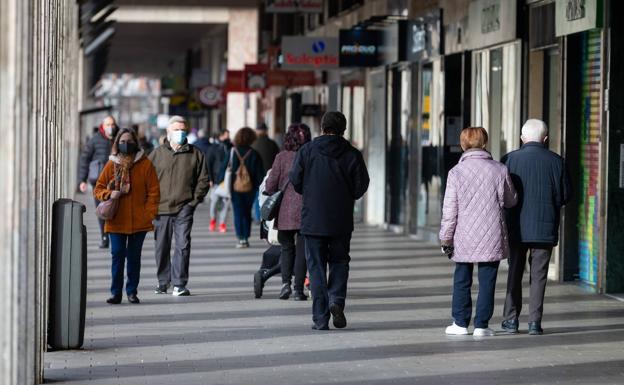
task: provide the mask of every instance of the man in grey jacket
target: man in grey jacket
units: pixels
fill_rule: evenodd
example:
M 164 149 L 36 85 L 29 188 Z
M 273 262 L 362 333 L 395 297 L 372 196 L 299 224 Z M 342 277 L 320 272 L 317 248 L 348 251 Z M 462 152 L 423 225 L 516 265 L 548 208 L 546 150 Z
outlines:
M 160 184 L 160 198 L 159 212 L 154 222 L 155 228 L 155 254 L 157 267 L 158 285 L 155 291 L 158 294 L 165 294 L 171 282 L 174 286 L 173 296 L 187 296 L 191 294 L 187 287 L 189 272 L 189 265 L 191 246 L 191 233 L 195 208 L 203 200 L 209 189 L 209 180 L 203 153 L 189 143 L 186 138 L 188 133 L 187 125 L 185 119 L 179 116 L 173 116 L 169 122 L 167 130 L 167 138 L 162 146 L 153 151 L 149 156 L 156 170 Z M 173 236 L 175 239 L 175 251 L 172 259 L 170 254 Z

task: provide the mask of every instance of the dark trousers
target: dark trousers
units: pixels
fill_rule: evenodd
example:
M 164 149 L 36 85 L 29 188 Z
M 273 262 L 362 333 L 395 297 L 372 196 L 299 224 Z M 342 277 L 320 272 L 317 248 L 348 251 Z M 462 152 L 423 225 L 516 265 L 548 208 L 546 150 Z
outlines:
M 336 304 L 344 308 L 347 290 L 350 256 L 349 257 L 351 234 L 331 237 L 322 237 L 305 235 L 305 252 L 308 270 L 310 275 L 310 285 L 313 302 L 313 321 L 316 325 L 323 326 L 328 325 L 330 317 L 329 308 L 330 304 Z M 329 278 L 327 274 L 327 268 L 329 264 Z
M 454 282 L 452 304 L 452 316 L 455 322 L 458 326 L 465 327 L 469 326 L 472 313 L 472 304 L 471 289 L 473 281 L 473 263 L 456 263 L 454 278 Z M 484 262 L 478 263 L 478 275 L 479 287 L 474 324 L 475 328 L 487 328 L 490 320 L 493 314 L 495 289 L 498 269 L 500 262 Z
M 506 298 L 504 307 L 503 316 L 505 320 L 518 319 L 522 306 L 522 281 L 527 259 L 527 254 L 530 250 L 529 262 L 530 268 L 529 322 L 540 322 L 543 314 L 543 305 L 548 273 L 549 264 L 552 252 L 552 246 L 548 245 L 512 244 L 509 262 L 509 267 Z
M 107 237 L 107 236 L 104 230 L 105 222 L 105 221 L 99 218 L 98 217 L 98 222 L 100 229 L 101 238 L 103 239 L 103 238 Z M 95 198 L 94 199 L 96 209 L 101 202 Z M 93 188 L 95 188 L 94 186 L 93 184 Z
M 154 233 L 155 241 L 155 253 L 159 285 L 166 285 L 171 282 L 175 286 L 186 286 L 188 282 L 190 253 L 191 249 L 191 233 L 195 208 L 189 205 L 185 205 L 180 212 L 174 215 L 158 215 L 154 221 L 155 229 Z M 175 238 L 175 248 L 172 260 L 171 255 L 172 238 Z
M 280 261 L 281 257 L 281 246 L 271 245 L 263 254 L 262 262 L 260 270 L 264 270 L 264 277 L 265 281 L 271 277 L 281 273 L 281 265 Z
M 281 255 L 280 259 L 282 279 L 282 284 L 291 284 L 293 268 L 295 277 L 294 284 L 294 290 L 298 293 L 302 293 L 307 270 L 305 256 L 304 241 L 303 237 L 299 235 L 297 230 L 278 230 L 278 240 L 281 246 Z
M 140 278 L 141 256 L 143 244 L 147 232 L 139 232 L 131 235 L 114 233 L 109 234 L 111 243 L 112 264 L 111 269 L 112 280 L 111 287 L 111 294 L 114 296 L 121 296 L 123 291 L 124 269 L 127 260 L 127 271 L 126 292 L 128 295 L 137 293 Z
M 251 233 L 251 225 L 252 221 L 251 212 L 254 202 L 255 192 L 241 193 L 231 192 L 231 198 L 234 216 L 234 223 L 237 236 L 240 240 L 248 240 Z

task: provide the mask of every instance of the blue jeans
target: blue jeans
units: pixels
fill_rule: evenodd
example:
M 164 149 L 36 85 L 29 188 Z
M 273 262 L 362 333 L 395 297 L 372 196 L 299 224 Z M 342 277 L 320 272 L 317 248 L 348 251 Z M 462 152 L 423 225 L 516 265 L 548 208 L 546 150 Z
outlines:
M 456 324 L 461 327 L 469 327 L 472 312 L 472 307 L 471 288 L 473 281 L 473 263 L 456 263 L 452 302 L 452 316 Z M 474 324 L 476 328 L 487 328 L 489 321 L 493 315 L 495 290 L 499 261 L 495 262 L 486 262 L 478 263 L 478 271 L 479 289 Z
M 329 306 L 335 304 L 344 309 L 347 290 L 347 283 L 349 272 L 351 234 L 332 237 L 304 236 L 304 246 L 310 281 L 310 285 L 313 303 L 313 322 L 319 326 L 327 326 L 330 318 Z M 329 276 L 327 276 L 327 266 L 329 266 Z
M 112 276 L 111 292 L 113 296 L 121 296 L 123 290 L 124 268 L 124 263 L 127 259 L 127 273 L 126 292 L 128 295 L 137 293 L 140 276 L 142 246 L 147 232 L 139 232 L 131 235 L 115 233 L 110 233 L 112 261 L 112 266 L 111 270 Z
M 234 216 L 234 223 L 237 236 L 241 240 L 248 240 L 250 236 L 252 220 L 251 211 L 254 203 L 255 192 L 241 193 L 231 192 L 231 199 Z

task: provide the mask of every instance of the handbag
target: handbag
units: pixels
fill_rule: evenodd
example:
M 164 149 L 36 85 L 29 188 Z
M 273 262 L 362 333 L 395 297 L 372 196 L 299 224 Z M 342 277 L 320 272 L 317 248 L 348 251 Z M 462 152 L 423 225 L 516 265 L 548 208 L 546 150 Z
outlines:
M 216 195 L 223 198 L 230 198 L 231 194 L 231 183 L 232 173 L 231 166 L 233 155 L 233 150 L 232 148 L 230 155 L 224 177 L 224 179 L 217 187 L 215 191 Z
M 97 206 L 96 211 L 96 216 L 101 219 L 106 221 L 111 220 L 115 217 L 119 207 L 119 199 L 109 199 L 102 202 Z
M 284 192 L 290 182 L 291 181 L 287 181 L 283 188 L 274 193 L 267 198 L 262 205 L 261 210 L 261 218 L 266 221 L 270 221 L 275 219 L 278 216 L 280 207 Z

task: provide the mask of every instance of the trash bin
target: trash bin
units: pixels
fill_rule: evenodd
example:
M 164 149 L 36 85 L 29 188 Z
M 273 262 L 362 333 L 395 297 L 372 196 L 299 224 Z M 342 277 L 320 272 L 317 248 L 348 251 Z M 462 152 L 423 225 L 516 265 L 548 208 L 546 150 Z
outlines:
M 69 199 L 59 199 L 53 205 L 51 250 L 48 330 L 48 344 L 53 350 L 72 349 L 78 349 L 83 345 L 84 337 L 86 302 L 86 282 L 87 276 L 86 241 L 87 233 L 83 221 L 83 213 L 87 210 L 83 204 Z

